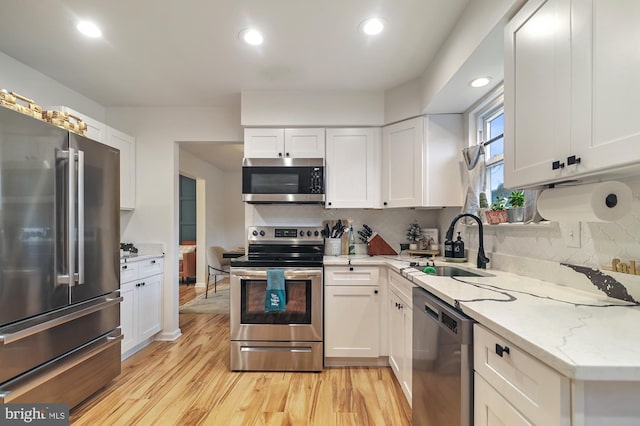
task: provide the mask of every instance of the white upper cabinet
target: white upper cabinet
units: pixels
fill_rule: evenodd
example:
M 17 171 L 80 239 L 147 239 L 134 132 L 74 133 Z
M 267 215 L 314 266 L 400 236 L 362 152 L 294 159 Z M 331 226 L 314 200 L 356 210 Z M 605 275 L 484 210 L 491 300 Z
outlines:
M 326 148 L 325 171 L 327 193 L 325 207 L 330 208 L 381 208 L 381 128 L 334 128 L 326 130 Z
M 135 138 L 110 127 L 107 127 L 105 144 L 120 150 L 120 210 L 133 210 L 135 207 L 135 199 L 136 195 L 135 188 Z
M 525 5 L 506 27 L 505 34 L 506 51 L 505 62 L 505 186 L 512 188 L 521 188 L 574 179 L 640 163 L 640 150 L 634 149 L 640 142 L 640 122 L 636 118 L 635 107 L 640 101 L 640 86 L 635 79 L 640 73 L 640 58 L 634 50 L 633 40 L 640 38 L 640 2 L 545 0 L 532 0 Z
M 325 128 L 306 128 L 284 129 L 262 128 L 246 128 L 244 131 L 244 156 L 247 158 L 324 158 L 325 152 Z
M 415 118 L 383 127 L 382 146 L 382 198 L 384 207 L 437 207 L 462 205 L 462 194 L 459 163 L 461 159 L 463 132 L 462 116 L 458 114 L 443 114 Z

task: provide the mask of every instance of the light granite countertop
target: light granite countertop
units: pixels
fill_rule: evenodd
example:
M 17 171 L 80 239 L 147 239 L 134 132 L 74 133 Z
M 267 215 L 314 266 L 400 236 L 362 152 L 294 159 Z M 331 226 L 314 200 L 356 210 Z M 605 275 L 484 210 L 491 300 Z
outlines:
M 411 268 L 408 262 L 418 260 L 414 258 L 394 256 L 324 256 L 324 266 L 355 265 L 375 265 L 386 266 L 400 273 L 421 287 L 463 312 L 487 328 L 502 336 L 567 377 L 577 380 L 592 381 L 640 381 L 640 306 L 617 299 L 512 273 L 488 269 L 489 277 L 443 277 L 425 274 L 418 268 Z M 460 263 L 455 266 L 476 270 L 475 263 Z M 452 264 L 436 259 L 436 265 Z M 422 264 L 426 259 L 418 259 Z

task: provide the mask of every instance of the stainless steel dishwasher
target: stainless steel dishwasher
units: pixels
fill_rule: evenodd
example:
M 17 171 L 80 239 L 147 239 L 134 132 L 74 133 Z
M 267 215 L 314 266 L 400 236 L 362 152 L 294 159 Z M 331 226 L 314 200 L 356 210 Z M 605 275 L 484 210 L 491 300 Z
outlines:
M 472 330 L 473 320 L 453 308 L 422 288 L 413 288 L 413 295 L 412 405 L 413 426 L 460 425 L 473 425 L 473 345 Z

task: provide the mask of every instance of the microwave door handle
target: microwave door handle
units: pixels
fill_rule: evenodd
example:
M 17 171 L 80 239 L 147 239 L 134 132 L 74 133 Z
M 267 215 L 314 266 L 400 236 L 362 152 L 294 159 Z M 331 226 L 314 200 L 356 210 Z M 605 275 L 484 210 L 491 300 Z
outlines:
M 78 174 L 77 195 L 78 211 L 77 228 L 78 272 L 78 278 L 77 283 L 80 285 L 85 283 L 85 235 L 84 231 L 85 227 L 85 220 L 84 215 L 85 211 L 84 186 L 85 170 L 84 155 L 84 151 L 78 150 Z

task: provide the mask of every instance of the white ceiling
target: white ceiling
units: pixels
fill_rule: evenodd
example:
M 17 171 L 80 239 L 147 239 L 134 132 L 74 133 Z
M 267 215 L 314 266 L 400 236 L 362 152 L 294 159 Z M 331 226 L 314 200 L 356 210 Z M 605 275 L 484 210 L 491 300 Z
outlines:
M 0 28 L 0 50 L 106 107 L 127 106 L 204 106 L 238 104 L 241 90 L 382 90 L 392 88 L 422 74 L 469 0 L 277 0 L 114 0 L 108 1 L 66 0 L 4 0 L 1 7 L 3 19 Z M 370 39 L 357 31 L 358 24 L 373 14 L 383 17 L 386 22 L 385 33 Z M 103 30 L 104 39 L 85 39 L 74 28 L 79 18 L 94 20 Z M 238 39 L 239 31 L 253 25 L 263 31 L 265 42 L 260 48 L 247 45 Z

